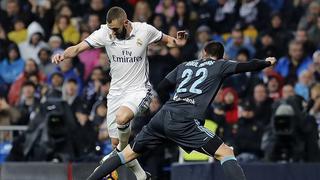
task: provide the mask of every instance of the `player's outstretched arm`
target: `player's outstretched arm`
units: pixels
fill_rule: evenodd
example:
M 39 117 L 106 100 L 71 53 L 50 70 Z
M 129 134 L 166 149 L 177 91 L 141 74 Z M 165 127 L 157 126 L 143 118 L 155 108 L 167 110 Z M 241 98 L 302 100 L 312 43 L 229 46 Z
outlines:
M 188 35 L 186 31 L 178 31 L 177 34 L 177 38 L 175 38 L 165 34 L 164 33 L 161 41 L 165 43 L 168 47 L 181 47 L 185 45 L 186 44 Z
M 274 65 L 276 62 L 276 58 L 272 57 L 269 57 L 264 60 L 253 59 L 248 62 L 244 63 L 238 63 L 235 70 L 235 73 L 240 73 L 254 71 L 258 71 L 270 66 Z
M 69 47 L 62 53 L 64 54 L 57 54 L 52 57 L 52 63 L 58 64 L 60 62 L 66 59 L 70 59 L 75 57 L 76 56 L 80 53 L 91 48 L 87 42 L 83 41 L 82 42 L 74 46 Z

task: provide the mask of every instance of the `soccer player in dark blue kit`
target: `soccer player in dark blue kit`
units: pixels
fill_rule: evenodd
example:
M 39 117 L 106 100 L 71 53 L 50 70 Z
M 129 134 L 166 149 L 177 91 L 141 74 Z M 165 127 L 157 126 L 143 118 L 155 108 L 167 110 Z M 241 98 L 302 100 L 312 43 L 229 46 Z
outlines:
M 88 180 L 100 180 L 118 167 L 134 159 L 147 150 L 155 148 L 164 142 L 170 140 L 176 143 L 187 152 L 194 150 L 214 157 L 220 161 L 226 176 L 231 180 L 244 180 L 246 179 L 243 171 L 236 160 L 232 148 L 223 143 L 221 139 L 203 126 L 205 112 L 210 103 L 217 93 L 224 79 L 233 74 L 251 71 L 256 71 L 261 70 L 272 65 L 277 61 L 271 57 L 264 60 L 254 60 L 244 63 L 223 59 L 224 52 L 224 48 L 222 44 L 218 42 L 209 42 L 205 47 L 203 51 L 203 58 L 198 60 L 191 61 L 180 64 L 161 81 L 158 88 L 158 92 L 162 101 L 168 97 L 168 92 L 175 88 L 173 96 L 167 101 L 159 111 L 127 147 L 123 151 L 113 155 L 106 159 L 88 178 Z

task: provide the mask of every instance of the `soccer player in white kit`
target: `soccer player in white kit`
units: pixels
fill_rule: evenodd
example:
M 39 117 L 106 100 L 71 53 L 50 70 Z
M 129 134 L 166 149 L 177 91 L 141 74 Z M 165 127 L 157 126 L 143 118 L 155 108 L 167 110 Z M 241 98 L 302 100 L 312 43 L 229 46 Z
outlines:
M 108 102 L 107 125 L 109 134 L 113 147 L 121 151 L 127 146 L 130 133 L 130 122 L 139 111 L 148 108 L 150 102 L 151 88 L 148 77 L 149 73 L 149 64 L 147 58 L 147 48 L 149 44 L 161 41 L 172 47 L 177 47 L 185 45 L 186 41 L 186 32 L 179 31 L 176 38 L 164 34 L 149 24 L 137 22 L 130 22 L 127 18 L 125 11 L 119 7 L 112 7 L 107 14 L 107 24 L 101 26 L 101 28 L 92 33 L 88 38 L 76 45 L 66 49 L 63 54 L 55 55 L 52 59 L 52 63 L 58 63 L 66 59 L 70 59 L 76 56 L 80 53 L 91 48 L 96 48 L 105 47 L 110 63 L 111 83 L 109 93 L 107 97 Z M 138 180 L 147 180 L 147 176 L 136 160 L 129 163 L 127 167 L 133 171 Z

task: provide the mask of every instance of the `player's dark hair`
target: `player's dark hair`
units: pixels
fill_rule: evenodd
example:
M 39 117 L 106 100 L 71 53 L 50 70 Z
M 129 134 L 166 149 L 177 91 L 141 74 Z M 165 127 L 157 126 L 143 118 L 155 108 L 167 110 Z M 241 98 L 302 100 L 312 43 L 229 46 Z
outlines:
M 205 45 L 204 50 L 209 56 L 216 57 L 218 59 L 222 59 L 224 54 L 224 46 L 219 42 L 211 41 L 209 42 Z
M 127 18 L 126 12 L 121 8 L 116 6 L 114 7 L 112 7 L 107 13 L 107 18 L 106 18 L 108 23 L 110 23 L 114 20 L 116 19 L 120 19 L 123 20 Z

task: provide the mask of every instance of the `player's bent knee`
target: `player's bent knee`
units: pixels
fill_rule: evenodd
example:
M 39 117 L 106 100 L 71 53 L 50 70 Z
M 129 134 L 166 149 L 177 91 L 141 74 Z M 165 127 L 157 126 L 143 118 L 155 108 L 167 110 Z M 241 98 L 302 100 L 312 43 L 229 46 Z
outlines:
M 130 120 L 126 115 L 122 115 L 118 114 L 116 116 L 116 123 L 119 125 L 123 125 L 127 124 Z
M 221 157 L 232 156 L 234 156 L 234 153 L 233 148 L 232 148 L 225 144 L 223 144 L 218 148 L 217 153 L 217 155 Z

